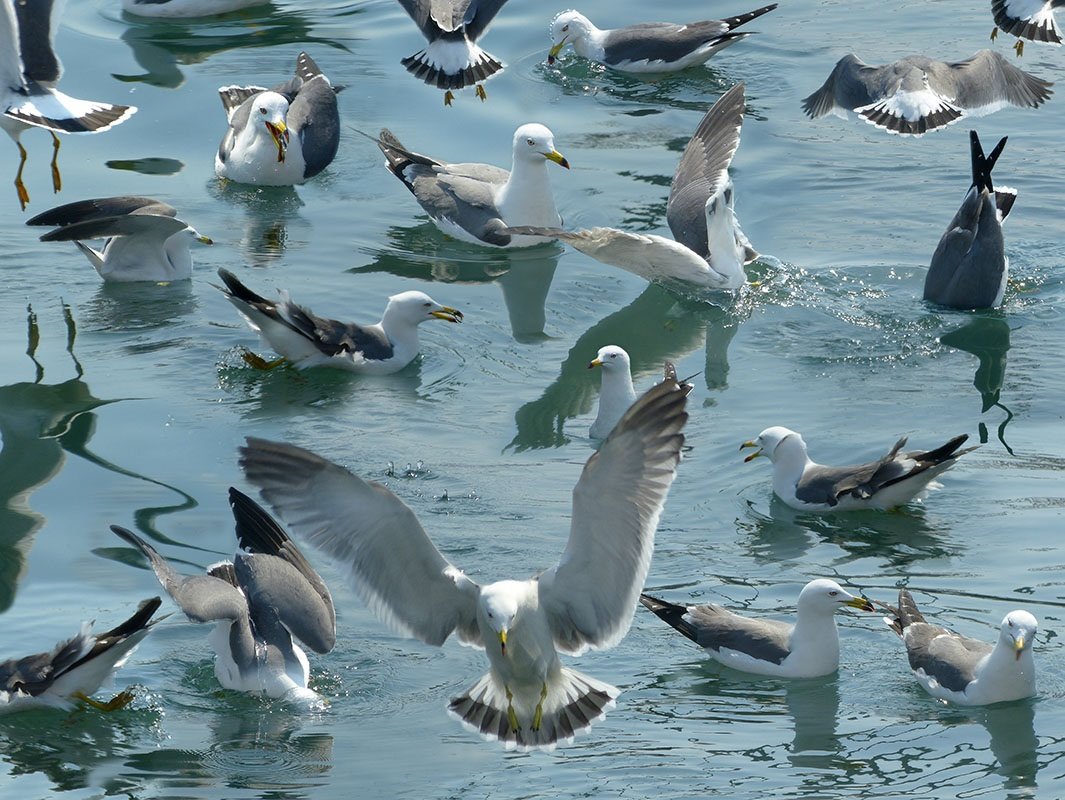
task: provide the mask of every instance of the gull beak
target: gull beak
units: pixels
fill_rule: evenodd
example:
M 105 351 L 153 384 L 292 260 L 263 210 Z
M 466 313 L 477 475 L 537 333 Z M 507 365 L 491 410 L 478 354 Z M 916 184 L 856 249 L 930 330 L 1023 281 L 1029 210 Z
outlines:
M 506 654 L 506 647 L 507 633 L 506 628 L 500 631 L 499 635 L 502 655 L 505 656 Z
M 1014 639 L 1015 660 L 1019 660 L 1024 650 L 1026 642 L 1023 633 Z
M 858 596 L 860 597 L 854 597 L 844 602 L 844 604 L 848 606 L 869 612 L 875 612 L 876 610 L 873 604 L 868 598 Z
M 598 357 L 589 362 L 588 369 L 591 369 L 598 366 L 601 366 L 602 362 Z
M 558 164 L 567 169 L 571 169 L 568 160 L 560 153 L 556 150 L 553 150 L 548 153 L 543 154 L 545 158 Z
M 277 162 L 282 163 L 285 159 L 285 155 L 289 141 L 290 136 L 285 123 L 283 120 L 277 123 L 264 122 L 271 135 L 278 149 L 278 155 Z
M 549 51 L 547 59 L 548 66 L 549 65 L 553 64 L 559 54 L 567 42 L 564 38 L 563 40 L 553 45 Z
M 441 309 L 430 312 L 430 316 L 439 319 L 454 323 L 461 323 L 463 319 L 463 313 L 456 309 L 444 306 Z
M 760 456 L 764 455 L 761 449 L 759 449 L 744 458 L 744 463 L 747 463 Z M 756 441 L 746 441 L 741 444 L 739 449 L 741 450 L 754 447 L 755 448 L 759 447 Z
M 206 245 L 213 245 L 214 243 L 212 239 L 206 236 L 201 235 L 197 237 L 196 241 Z

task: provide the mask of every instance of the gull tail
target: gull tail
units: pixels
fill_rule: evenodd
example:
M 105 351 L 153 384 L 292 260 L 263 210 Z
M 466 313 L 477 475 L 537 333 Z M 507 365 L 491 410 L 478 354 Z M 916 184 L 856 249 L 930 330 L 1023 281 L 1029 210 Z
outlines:
M 688 607 L 671 603 L 649 595 L 640 593 L 640 603 L 665 622 L 688 638 L 698 643 L 698 637 L 695 628 L 684 618 L 688 612 Z
M 1024 39 L 1060 45 L 1062 41 L 1061 32 L 1057 24 L 1052 4 L 1044 4 L 1034 13 L 1029 13 L 1024 16 L 1013 14 L 1009 11 L 1010 0 L 992 0 L 992 11 L 996 26 L 1004 32 Z M 1032 4 L 1033 9 L 1039 4 Z
M 466 38 L 459 39 L 440 39 L 431 43 L 424 49 L 400 61 L 407 71 L 427 84 L 445 90 L 460 89 L 486 80 L 504 68 L 504 64 Z
M 126 120 L 137 111 L 137 107 L 77 99 L 56 90 L 47 90 L 31 85 L 28 96 L 20 102 L 16 102 L 5 111 L 4 115 L 28 125 L 45 128 L 56 132 L 78 134 L 90 134 L 102 132 Z
M 733 17 L 724 18 L 723 21 L 730 31 L 755 19 L 769 12 L 775 10 L 778 6 L 777 2 Z
M 897 635 L 902 636 L 906 627 L 916 623 L 925 623 L 925 619 L 918 609 L 910 592 L 904 588 L 899 591 L 898 608 L 882 604 L 889 614 L 882 619 Z
M 961 118 L 965 113 L 960 108 L 930 91 L 916 92 L 901 92 L 872 104 L 854 109 L 856 113 L 864 120 L 891 133 L 902 135 L 920 136 L 930 131 L 952 124 Z
M 509 700 L 506 687 L 490 672 L 481 677 L 466 693 L 449 701 L 449 712 L 465 726 L 488 739 L 502 742 L 506 748 L 526 752 L 532 750 L 553 750 L 559 741 L 571 742 L 577 732 L 587 729 L 614 707 L 619 691 L 616 687 L 564 667 L 543 686 L 511 686 Z

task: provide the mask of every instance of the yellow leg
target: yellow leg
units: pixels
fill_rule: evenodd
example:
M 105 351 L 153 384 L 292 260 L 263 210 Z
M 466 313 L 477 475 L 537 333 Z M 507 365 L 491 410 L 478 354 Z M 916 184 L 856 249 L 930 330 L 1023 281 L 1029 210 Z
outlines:
M 57 193 L 61 190 L 62 184 L 57 161 L 60 144 L 60 140 L 54 132 L 50 131 L 53 139 L 53 155 L 51 163 L 53 186 L 54 192 Z
M 92 699 L 81 692 L 75 692 L 72 696 L 101 711 L 109 713 L 124 708 L 134 700 L 135 696 L 130 691 L 123 691 L 114 697 L 109 701 L 103 702 Z
M 450 90 L 446 90 L 444 97 L 444 102 L 445 106 L 451 106 L 454 99 L 454 94 Z
M 994 27 L 990 35 L 990 39 L 993 41 L 996 41 L 997 37 L 998 30 L 997 26 L 995 27 Z
M 20 162 L 15 181 L 15 185 L 21 208 L 24 212 L 30 198 L 22 179 L 23 171 L 27 158 L 27 152 L 20 142 L 15 141 L 20 153 Z
M 266 371 L 274 369 L 287 361 L 283 356 L 271 361 L 267 361 L 260 356 L 244 348 L 241 353 L 242 359 L 248 364 L 254 368 Z
M 1014 48 L 1018 57 L 1020 57 L 1023 55 L 1024 45 L 1024 40 L 1018 39 L 1015 44 Z
M 505 688 L 506 696 L 508 701 L 507 716 L 510 729 L 516 733 L 521 730 L 521 726 L 519 722 L 515 711 L 512 704 L 512 694 L 509 688 Z
M 541 726 L 543 711 L 542 705 L 548 694 L 548 689 L 545 681 L 542 687 L 540 698 L 535 710 L 532 722 L 532 730 L 539 731 Z
M 486 93 L 482 85 L 478 84 L 475 91 L 478 98 L 483 102 L 486 100 Z

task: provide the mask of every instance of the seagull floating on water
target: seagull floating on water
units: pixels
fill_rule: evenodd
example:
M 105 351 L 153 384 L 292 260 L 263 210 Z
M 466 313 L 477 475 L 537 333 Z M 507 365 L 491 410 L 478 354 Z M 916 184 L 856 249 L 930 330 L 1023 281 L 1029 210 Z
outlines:
M 241 183 L 280 186 L 300 184 L 324 170 L 334 159 L 339 145 L 339 116 L 336 95 L 343 87 L 333 87 L 314 61 L 302 51 L 296 61 L 295 77 L 271 90 L 256 86 L 225 86 L 218 89 L 229 124 L 215 158 L 215 175 Z
M 893 615 L 883 619 L 904 641 L 909 663 L 919 683 L 933 697 L 961 705 L 974 706 L 1016 700 L 1032 696 L 1036 691 L 1034 663 L 1032 648 L 1038 624 L 1034 616 L 1025 610 L 1013 610 L 1002 620 L 999 637 L 993 645 L 967 637 L 926 621 L 908 590 L 900 589 L 897 609 L 887 606 Z
M 596 357 L 588 365 L 589 369 L 601 367 L 602 376 L 597 415 L 589 431 L 590 438 L 605 439 L 628 409 L 636 401 L 636 394 L 631 375 L 631 364 L 629 354 L 622 348 L 615 345 L 608 345 L 599 349 Z
M 52 176 L 54 192 L 60 192 L 61 180 L 57 160 L 60 143 L 56 133 L 100 133 L 129 118 L 137 109 L 132 106 L 82 100 L 65 95 L 55 88 L 62 74 L 62 67 L 53 46 L 55 32 L 60 16 L 53 1 L 27 2 L 20 0 L 0 0 L 0 126 L 15 142 L 21 155 L 15 183 L 20 206 L 24 210 L 29 201 L 29 194 L 21 178 L 28 154 L 20 141 L 20 133 L 33 126 L 49 130 L 53 138 Z
M 210 245 L 213 241 L 177 218 L 177 210 L 166 203 L 147 197 L 122 196 L 84 200 L 50 209 L 28 220 L 27 225 L 57 227 L 39 238 L 42 242 L 73 241 L 105 282 L 131 282 L 140 281 L 167 282 L 190 279 L 192 274 L 192 259 L 189 246 L 194 242 Z M 102 250 L 97 250 L 87 245 L 82 240 L 107 238 Z
M 94 701 L 89 696 L 112 678 L 155 624 L 165 617 L 152 621 L 152 617 L 161 604 L 160 598 L 156 597 L 142 602 L 130 618 L 118 626 L 104 633 L 92 635 L 90 623 L 85 623 L 77 635 L 56 645 L 53 650 L 16 659 L 0 662 L 0 714 L 42 707 L 68 709 L 73 707 L 73 700 L 79 700 L 101 710 L 112 711 L 128 705 L 134 696 L 126 690 L 107 702 Z
M 507 229 L 509 233 L 555 238 L 604 263 L 624 269 L 649 280 L 713 289 L 737 290 L 747 282 L 743 266 L 758 257 L 740 228 L 733 210 L 733 187 L 728 168 L 739 144 L 744 108 L 744 84 L 740 83 L 724 94 L 705 115 L 684 150 L 671 184 L 666 214 L 674 239 L 652 234 L 636 234 L 606 227 L 569 231 L 553 227 L 514 225 Z
M 755 440 L 744 442 L 740 448 L 759 448 L 743 460 L 748 462 L 759 456 L 767 456 L 773 464 L 773 488 L 776 495 L 788 505 L 798 510 L 819 512 L 864 509 L 890 509 L 909 502 L 939 485 L 932 483 L 936 477 L 955 463 L 957 458 L 977 448 L 958 449 L 968 439 L 967 435 L 957 436 L 935 450 L 900 452 L 908 439 L 902 437 L 886 455 L 875 461 L 864 464 L 834 467 L 818 464 L 808 457 L 806 444 L 800 434 L 780 426 L 764 429 Z
M 1028 40 L 1060 46 L 1062 38 L 1053 9 L 1065 7 L 1065 0 L 992 0 L 992 11 L 996 27 L 992 29 L 991 40 L 996 39 L 998 30 L 1019 37 L 1014 47 L 1018 57 L 1023 55 L 1024 41 Z
M 561 665 L 558 653 L 573 655 L 614 646 L 625 636 L 633 619 L 633 608 L 650 565 L 655 530 L 680 457 L 687 392 L 668 379 L 652 388 L 628 411 L 597 453 L 589 459 L 574 490 L 570 537 L 558 565 L 530 577 L 479 585 L 464 574 L 437 550 L 409 507 L 383 486 L 360 479 L 344 469 L 300 447 L 251 438 L 241 452 L 241 465 L 248 479 L 299 535 L 348 567 L 356 590 L 370 609 L 399 632 L 439 646 L 454 632 L 462 643 L 485 649 L 491 669 L 463 694 L 451 700 L 448 710 L 469 728 L 512 749 L 551 749 L 601 718 L 613 705 L 619 689 Z
M 137 16 L 167 19 L 215 16 L 251 7 L 269 5 L 271 0 L 122 0 L 123 11 Z
M 335 643 L 335 614 L 329 589 L 277 523 L 253 500 L 231 486 L 228 496 L 236 523 L 237 551 L 232 562 L 220 562 L 209 567 L 206 574 L 189 576 L 179 574 L 150 544 L 123 527 L 111 526 L 113 532 L 144 555 L 165 591 L 192 622 L 217 622 L 209 640 L 216 652 L 215 674 L 222 687 L 240 692 L 261 693 L 306 705 L 321 705 L 320 695 L 308 688 L 309 664 L 306 654 L 292 639 L 296 638 L 318 653 L 330 653 Z
M 839 638 L 834 616 L 836 611 L 845 606 L 872 612 L 876 609 L 868 599 L 850 594 L 833 580 L 817 579 L 806 584 L 799 594 L 795 624 L 774 620 L 760 620 L 738 615 L 716 604 L 686 606 L 673 604 L 646 594 L 641 594 L 640 603 L 701 647 L 715 660 L 726 666 L 749 673 L 786 678 L 810 678 L 834 673 L 839 667 Z
M 886 65 L 874 67 L 866 64 L 852 53 L 839 61 L 822 87 L 803 101 L 803 109 L 810 118 L 818 118 L 830 113 L 845 118 L 850 110 L 866 121 L 893 134 L 918 136 L 953 123 L 964 117 L 987 115 L 1008 105 L 1033 108 L 1039 107 L 1050 97 L 1053 84 L 1035 77 L 1010 64 L 999 54 L 990 50 L 981 50 L 964 61 L 949 63 L 934 60 L 922 55 L 912 55 Z
M 502 247 L 523 247 L 544 244 L 544 238 L 537 236 L 517 236 L 504 232 L 508 225 L 559 226 L 562 222 L 553 200 L 545 163 L 549 160 L 569 170 L 569 162 L 555 149 L 553 133 L 543 125 L 532 123 L 520 126 L 514 133 L 511 171 L 482 163 L 447 163 L 406 150 L 390 130 L 382 130 L 376 142 L 386 158 L 386 166 L 409 190 L 441 231 L 463 241 Z
M 273 362 L 262 362 L 254 356 L 245 358 L 254 366 L 269 369 L 286 359 L 299 369 L 320 366 L 328 366 L 359 373 L 380 375 L 395 373 L 407 366 L 419 354 L 418 325 L 433 318 L 459 324 L 463 319 L 462 311 L 441 305 L 420 291 L 409 291 L 391 296 L 379 324 L 361 325 L 317 316 L 308 309 L 290 301 L 286 292 L 281 292 L 279 300 L 272 301 L 255 294 L 226 269 L 219 269 L 218 274 L 226 286 L 219 287 L 252 329 L 258 332 L 264 344 L 279 352 L 283 358 Z
M 621 71 L 641 73 L 671 72 L 702 64 L 719 51 L 747 37 L 750 32 L 734 32 L 737 28 L 777 8 L 775 3 L 740 15 L 719 20 L 707 20 L 683 24 L 656 22 L 637 24 L 615 29 L 600 30 L 587 17 L 575 10 L 563 11 L 553 19 L 550 30 L 552 42 L 547 61 L 551 65 L 565 46 L 569 43 L 580 56 Z

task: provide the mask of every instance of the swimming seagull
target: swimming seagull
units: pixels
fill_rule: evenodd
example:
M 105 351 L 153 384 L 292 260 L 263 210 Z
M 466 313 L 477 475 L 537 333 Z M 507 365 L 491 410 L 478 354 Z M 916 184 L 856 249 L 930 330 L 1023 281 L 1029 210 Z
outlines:
M 317 316 L 308 309 L 290 301 L 287 292 L 281 292 L 278 300 L 272 301 L 255 294 L 230 272 L 220 267 L 218 274 L 225 286 L 219 287 L 252 329 L 259 333 L 263 343 L 280 353 L 283 358 L 268 363 L 248 353 L 245 358 L 252 366 L 272 368 L 286 359 L 301 369 L 317 366 L 329 366 L 358 373 L 382 375 L 394 373 L 406 367 L 418 354 L 419 347 L 417 326 L 432 318 L 458 323 L 464 318 L 462 312 L 439 304 L 423 292 L 409 291 L 391 296 L 379 324 L 360 325 Z
M 839 638 L 834 616 L 836 611 L 845 606 L 872 612 L 876 609 L 868 599 L 850 594 L 833 580 L 817 579 L 806 584 L 799 594 L 795 624 L 774 620 L 760 620 L 738 615 L 716 604 L 686 606 L 673 604 L 643 593 L 639 601 L 663 620 L 700 646 L 715 660 L 729 667 L 749 673 L 787 678 L 810 678 L 831 674 L 839 667 Z
M 1037 78 L 1008 63 L 1001 55 L 990 50 L 981 50 L 964 61 L 949 63 L 934 60 L 922 55 L 913 55 L 880 67 L 869 66 L 851 53 L 839 61 L 822 87 L 803 101 L 803 109 L 812 119 L 831 113 L 845 118 L 852 109 L 864 120 L 891 133 L 918 136 L 953 123 L 962 117 L 986 115 L 1009 105 L 1034 108 L 1043 104 L 1051 94 L 1052 83 Z
M 329 589 L 277 523 L 253 500 L 231 486 L 228 496 L 236 524 L 237 550 L 232 562 L 226 561 L 209 566 L 206 574 L 188 576 L 180 574 L 150 545 L 131 531 L 113 524 L 110 530 L 144 555 L 164 589 L 191 621 L 217 623 L 209 639 L 216 652 L 215 675 L 224 689 L 262 694 L 313 707 L 323 703 L 319 695 L 308 687 L 309 663 L 304 651 L 292 640 L 294 636 L 317 653 L 328 653 L 335 645 L 335 614 Z
M 674 239 L 652 234 L 636 234 L 606 227 L 570 231 L 525 225 L 510 227 L 509 233 L 553 237 L 604 263 L 624 269 L 649 280 L 677 283 L 712 289 L 739 289 L 747 280 L 742 266 L 759 257 L 743 234 L 733 210 L 733 187 L 728 168 L 739 144 L 744 108 L 744 84 L 740 83 L 724 94 L 705 115 L 684 150 L 671 184 L 666 214 Z
M 334 87 L 313 60 L 303 51 L 296 59 L 295 77 L 269 90 L 258 86 L 223 86 L 218 91 L 230 123 L 215 157 L 215 175 L 241 183 L 278 186 L 301 184 L 323 170 L 334 160 L 339 144 L 339 117 L 336 95 L 344 87 Z
M 999 637 L 994 645 L 966 637 L 926 621 L 908 590 L 900 589 L 897 609 L 886 605 L 892 615 L 883 619 L 904 641 L 909 663 L 919 683 L 934 697 L 961 705 L 974 706 L 1016 700 L 1032 696 L 1036 691 L 1032 647 L 1038 624 L 1034 616 L 1025 610 L 1013 610 L 1002 620 Z
M 389 130 L 383 129 L 376 141 L 386 158 L 386 166 L 407 187 L 440 230 L 463 241 L 502 247 L 523 247 L 544 244 L 543 237 L 516 236 L 503 232 L 508 225 L 557 226 L 562 222 L 554 204 L 545 163 L 549 160 L 569 170 L 569 162 L 555 149 L 553 133 L 543 125 L 531 123 L 520 126 L 514 133 L 511 171 L 480 163 L 447 163 L 407 150 Z
M 1062 40 L 1061 31 L 1056 20 L 1054 9 L 1065 7 L 1065 0 L 992 0 L 992 11 L 996 27 L 992 29 L 991 40 L 996 39 L 998 30 L 1019 37 L 1014 47 L 1018 57 L 1023 56 L 1024 39 L 1060 46 Z
M 90 623 L 85 623 L 77 635 L 58 644 L 50 651 L 0 662 L 0 714 L 42 707 L 69 709 L 73 707 L 72 700 L 79 700 L 103 711 L 113 711 L 126 706 L 134 699 L 132 693 L 125 690 L 107 702 L 96 701 L 88 696 L 112 679 L 114 673 L 124 664 L 139 643 L 160 619 L 150 620 L 162 601 L 157 597 L 143 601 L 129 619 L 105 633 L 92 635 Z
M 28 220 L 26 225 L 57 226 L 41 236 L 40 241 L 73 241 L 105 282 L 126 282 L 143 281 L 166 282 L 190 279 L 192 272 L 191 243 L 196 242 L 209 245 L 214 242 L 179 219 L 175 208 L 163 202 L 147 197 L 122 196 L 84 200 L 53 208 Z M 101 251 L 86 245 L 82 240 L 107 238 Z
M 146 17 L 170 19 L 213 16 L 228 13 L 250 7 L 268 5 L 271 0 L 122 0 L 122 7 L 125 12 L 139 16 Z
M 767 456 L 773 464 L 773 488 L 776 495 L 788 505 L 799 510 L 819 512 L 864 509 L 890 509 L 920 497 L 930 489 L 939 487 L 932 482 L 960 457 L 977 447 L 958 450 L 967 439 L 967 435 L 957 436 L 935 450 L 900 452 L 908 439 L 902 437 L 886 455 L 875 461 L 865 464 L 835 467 L 818 464 L 808 458 L 806 444 L 800 434 L 780 426 L 764 429 L 755 440 L 744 442 L 740 448 L 759 448 L 743 460 L 748 462 L 759 456 Z
M 55 88 L 62 73 L 62 66 L 53 48 L 54 35 L 61 13 L 54 13 L 63 0 L 39 0 L 35 2 L 0 0 L 0 126 L 15 142 L 21 155 L 15 182 L 18 198 L 23 211 L 30 200 L 22 179 L 27 153 L 20 141 L 21 132 L 33 126 L 49 130 L 53 138 L 52 176 L 54 192 L 61 191 L 61 180 L 57 159 L 60 143 L 56 133 L 99 133 L 129 118 L 138 109 L 129 106 L 77 99 L 64 94 Z
M 1002 223 L 1011 210 L 1017 195 L 1017 190 L 1005 186 L 993 187 L 991 172 L 1007 140 L 1004 136 L 991 153 L 985 157 L 976 132 L 970 131 L 972 184 L 959 208 L 942 236 L 932 257 L 924 288 L 924 299 L 945 306 L 961 309 L 982 309 L 998 306 L 1002 301 L 1008 277 L 1008 259 L 1004 250 Z
M 249 437 L 239 460 L 249 481 L 300 536 L 350 568 L 355 589 L 374 612 L 397 631 L 439 646 L 454 632 L 461 643 L 486 649 L 490 670 L 448 705 L 451 713 L 471 729 L 514 750 L 553 749 L 560 740 L 569 741 L 612 708 L 619 689 L 561 665 L 558 653 L 578 655 L 589 649 L 604 649 L 619 643 L 631 625 L 634 606 L 650 564 L 656 527 L 681 454 L 687 392 L 669 379 L 647 391 L 625 415 L 597 453 L 589 458 L 574 491 L 570 537 L 558 565 L 529 578 L 478 584 L 445 559 L 430 540 L 411 510 L 384 486 L 362 480 L 346 470 L 302 448 Z
M 427 84 L 445 90 L 444 104 L 450 106 L 454 98 L 452 91 L 476 84 L 476 94 L 483 101 L 487 98 L 482 83 L 504 68 L 502 63 L 475 43 L 507 0 L 399 0 L 400 4 L 415 22 L 429 43 L 426 48 L 400 61 L 407 71 Z
M 565 46 L 570 43 L 578 55 L 621 71 L 643 73 L 676 71 L 701 64 L 721 50 L 747 37 L 750 32 L 733 32 L 739 27 L 777 8 L 775 3 L 740 15 L 720 20 L 705 20 L 682 25 L 662 22 L 641 23 L 616 29 L 599 30 L 587 17 L 575 10 L 563 11 L 553 19 L 550 30 L 552 42 L 547 61 L 551 65 Z
M 598 439 L 605 439 L 628 409 L 637 399 L 631 376 L 630 357 L 624 349 L 615 345 L 608 345 L 598 350 L 596 358 L 589 363 L 588 368 L 601 367 L 602 376 L 597 415 L 589 431 L 589 436 Z

